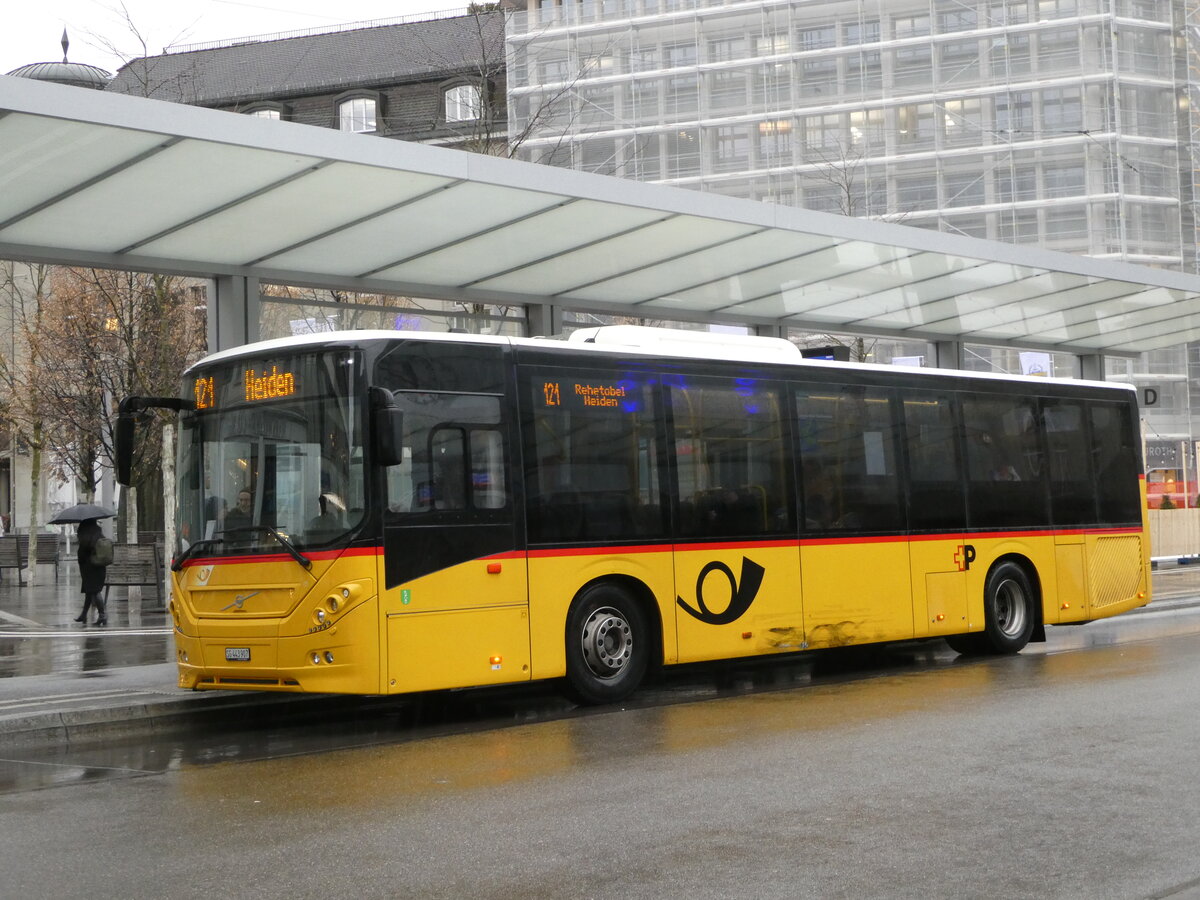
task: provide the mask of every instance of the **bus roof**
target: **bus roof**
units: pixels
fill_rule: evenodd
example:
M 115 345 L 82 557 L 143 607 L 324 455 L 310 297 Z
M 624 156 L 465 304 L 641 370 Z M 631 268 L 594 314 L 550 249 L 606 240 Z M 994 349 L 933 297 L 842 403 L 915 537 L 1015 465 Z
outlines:
M 528 338 L 464 333 L 364 330 L 321 332 L 262 341 L 218 352 L 202 359 L 188 369 L 254 356 L 329 345 L 353 345 L 367 342 L 409 340 L 487 344 L 525 347 L 570 349 L 583 354 L 628 355 L 784 365 L 822 370 L 835 369 L 857 372 L 874 372 L 894 377 L 899 375 L 968 377 L 1036 385 L 1048 383 L 1136 391 L 1131 384 L 1003 373 L 919 367 L 902 367 L 873 363 L 847 362 L 803 357 L 797 346 L 782 338 L 694 331 L 646 326 L 599 326 L 594 328 L 579 329 L 566 336 Z

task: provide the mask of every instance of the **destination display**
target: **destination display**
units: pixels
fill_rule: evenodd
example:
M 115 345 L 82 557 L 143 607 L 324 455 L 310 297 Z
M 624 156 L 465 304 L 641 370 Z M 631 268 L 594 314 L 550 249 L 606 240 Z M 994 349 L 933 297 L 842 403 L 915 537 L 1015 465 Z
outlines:
M 554 378 L 535 380 L 535 389 L 539 389 L 544 407 L 557 407 L 573 410 L 606 410 L 633 412 L 637 406 L 637 390 L 631 382 L 624 381 L 580 380 Z
M 291 397 L 298 393 L 299 381 L 293 369 L 271 365 L 269 369 L 265 366 L 261 368 L 251 367 L 194 377 L 192 388 L 196 409 L 201 411 L 217 409 L 219 397 L 224 404 L 241 402 L 254 403 Z

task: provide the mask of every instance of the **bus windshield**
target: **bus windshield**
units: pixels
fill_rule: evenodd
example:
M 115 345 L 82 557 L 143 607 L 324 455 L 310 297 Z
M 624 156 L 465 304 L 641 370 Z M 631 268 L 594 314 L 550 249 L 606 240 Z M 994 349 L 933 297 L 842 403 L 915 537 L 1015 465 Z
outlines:
M 178 552 L 187 551 L 189 557 L 253 553 L 279 553 L 282 547 L 298 550 L 333 548 L 346 543 L 364 518 L 363 436 L 365 409 L 360 356 L 344 349 L 244 358 L 191 371 L 184 386 L 185 395 L 195 396 L 196 409 L 183 417 L 180 425 Z

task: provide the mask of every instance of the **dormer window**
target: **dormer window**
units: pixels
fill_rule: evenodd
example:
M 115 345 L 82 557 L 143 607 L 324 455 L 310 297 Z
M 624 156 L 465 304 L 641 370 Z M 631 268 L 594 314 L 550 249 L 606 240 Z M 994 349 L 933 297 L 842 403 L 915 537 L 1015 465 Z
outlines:
M 338 128 L 343 131 L 358 133 L 371 133 L 377 131 L 377 112 L 378 102 L 375 97 L 361 95 L 342 100 L 337 103 Z
M 445 117 L 445 122 L 454 122 L 473 121 L 481 118 L 482 104 L 482 99 L 480 87 L 474 84 L 460 84 L 445 91 L 444 95 Z
M 274 120 L 284 120 L 290 118 L 288 107 L 282 103 L 259 103 L 243 110 L 244 113 L 253 117 Z

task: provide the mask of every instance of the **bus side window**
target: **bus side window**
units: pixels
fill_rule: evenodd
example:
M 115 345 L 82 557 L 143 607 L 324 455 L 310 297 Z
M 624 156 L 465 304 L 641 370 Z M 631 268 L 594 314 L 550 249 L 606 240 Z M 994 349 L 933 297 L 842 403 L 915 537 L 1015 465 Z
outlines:
M 843 385 L 823 385 L 799 388 L 795 397 L 803 481 L 804 519 L 806 530 L 870 531 L 896 531 L 904 526 L 896 452 L 896 433 L 889 390 Z
M 914 530 L 960 528 L 965 518 L 965 497 L 958 447 L 954 396 L 950 394 L 929 394 L 905 391 L 903 397 L 903 412 L 908 453 L 909 527 Z
M 649 382 L 630 376 L 616 377 L 614 373 L 550 370 L 530 373 L 521 388 L 529 400 L 531 416 L 526 425 L 526 487 L 529 541 L 536 543 L 600 542 L 664 534 L 658 447 L 659 412 Z
M 1046 435 L 1048 472 L 1051 497 L 1051 511 L 1053 524 L 1061 526 L 1093 524 L 1097 519 L 1095 478 L 1092 469 L 1092 456 L 1089 450 L 1083 401 L 1043 399 L 1041 412 Z
M 1091 437 L 1091 444 L 1098 491 L 1099 519 L 1102 524 L 1121 525 L 1140 524 L 1141 518 L 1139 482 L 1139 452 L 1133 417 L 1129 405 L 1103 401 L 1089 401 L 1087 405 Z
M 968 524 L 972 527 L 1046 526 L 1050 524 L 1041 447 L 1041 437 L 1035 399 L 1008 395 L 968 394 L 962 400 L 968 479 Z
M 671 392 L 674 421 L 674 450 L 679 491 L 681 533 L 694 536 L 746 536 L 790 533 L 792 529 L 791 465 L 786 455 L 782 423 L 782 398 L 778 389 L 746 379 L 691 379 L 687 387 L 673 386 Z

